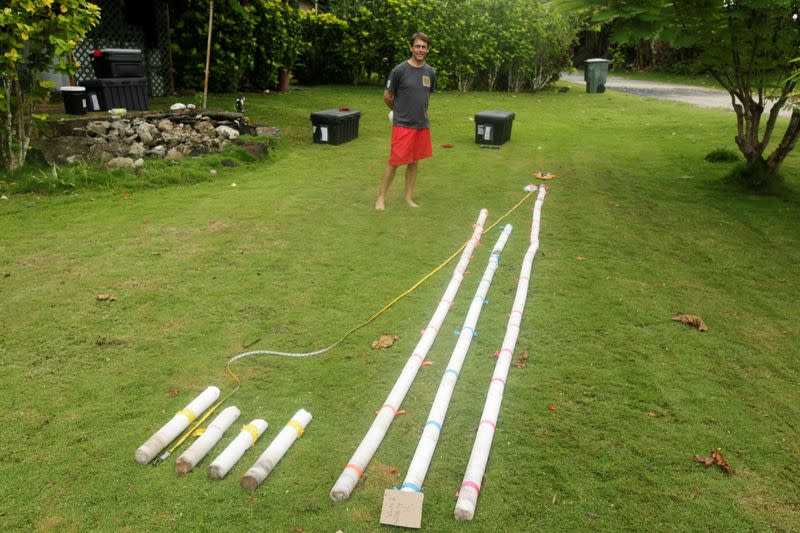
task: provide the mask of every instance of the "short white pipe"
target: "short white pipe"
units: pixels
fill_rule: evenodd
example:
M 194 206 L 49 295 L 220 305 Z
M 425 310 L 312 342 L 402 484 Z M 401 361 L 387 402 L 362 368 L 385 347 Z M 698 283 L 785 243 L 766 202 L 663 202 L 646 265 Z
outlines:
M 518 337 L 522 317 L 528 293 L 529 280 L 534 258 L 538 249 L 541 211 L 546 192 L 545 187 L 540 187 L 535 205 L 531 230 L 530 246 L 524 256 L 519 278 L 519 282 L 509 318 L 505 335 L 489 387 L 487 397 L 472 450 L 460 489 L 454 513 L 456 519 L 471 520 L 474 516 L 483 477 L 491 448 L 509 369 Z
M 280 461 L 291 446 L 303 433 L 313 417 L 310 413 L 301 408 L 273 440 L 264 452 L 242 478 L 240 482 L 241 486 L 248 490 L 255 490 L 266 478 Z
M 476 222 L 472 236 L 466 245 L 445 292 L 434 313 L 386 400 L 379 410 L 377 415 L 371 426 L 331 490 L 330 496 L 333 501 L 346 501 L 352 492 L 383 439 L 414 380 L 418 371 L 433 343 L 459 289 L 467 266 L 474 250 L 479 243 L 488 214 L 487 209 L 482 209 Z
M 183 409 L 175 414 L 172 419 L 163 426 L 135 451 L 134 458 L 140 464 L 147 464 L 195 420 L 200 415 L 210 407 L 212 403 L 220 397 L 220 389 L 214 386 L 210 386 L 205 390 Z
M 475 333 L 475 327 L 483 307 L 496 270 L 498 266 L 501 253 L 512 230 L 511 225 L 506 225 L 493 249 L 487 266 L 468 311 L 457 342 L 442 378 L 426 422 L 417 448 L 410 465 L 401 490 L 406 491 L 420 492 L 445 421 L 446 414 L 457 380 Z
M 208 470 L 209 476 L 214 479 L 221 479 L 225 477 L 230 470 L 241 458 L 248 449 L 252 447 L 268 426 L 267 422 L 262 419 L 255 419 L 248 424 L 243 426 L 239 434 L 211 464 Z
M 180 474 L 185 474 L 192 470 L 208 453 L 221 439 L 224 433 L 240 415 L 239 409 L 233 405 L 223 410 L 210 424 L 201 435 L 176 461 L 176 472 Z

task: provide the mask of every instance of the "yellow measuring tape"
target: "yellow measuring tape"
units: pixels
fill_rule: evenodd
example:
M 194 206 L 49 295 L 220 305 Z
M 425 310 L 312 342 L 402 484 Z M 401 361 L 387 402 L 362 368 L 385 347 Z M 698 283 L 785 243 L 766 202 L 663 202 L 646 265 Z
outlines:
M 466 241 L 449 257 L 427 274 L 375 313 L 365 321 L 349 330 L 339 339 L 328 347 L 313 354 L 323 353 L 333 348 L 355 332 L 371 323 L 395 304 L 408 295 L 437 273 L 449 263 L 460 253 L 464 250 L 469 241 Z M 238 377 L 231 369 L 230 365 L 236 357 L 226 363 L 226 371 L 236 385 L 233 390 L 215 404 L 166 451 L 162 456 L 155 460 L 155 464 L 162 462 L 176 449 L 222 404 L 237 392 L 241 388 L 241 383 Z M 525 196 L 487 228 L 484 229 L 483 233 L 490 231 L 522 205 L 527 200 L 532 196 L 535 190 L 527 192 Z M 303 433 L 298 430 L 298 437 Z

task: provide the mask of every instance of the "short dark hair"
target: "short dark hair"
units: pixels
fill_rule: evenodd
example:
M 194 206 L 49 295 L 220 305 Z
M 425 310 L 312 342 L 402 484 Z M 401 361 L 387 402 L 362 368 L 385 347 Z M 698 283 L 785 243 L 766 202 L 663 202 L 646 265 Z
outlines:
M 412 36 L 410 40 L 410 45 L 413 46 L 416 40 L 423 40 L 430 49 L 430 39 L 425 33 L 419 32 L 415 32 Z

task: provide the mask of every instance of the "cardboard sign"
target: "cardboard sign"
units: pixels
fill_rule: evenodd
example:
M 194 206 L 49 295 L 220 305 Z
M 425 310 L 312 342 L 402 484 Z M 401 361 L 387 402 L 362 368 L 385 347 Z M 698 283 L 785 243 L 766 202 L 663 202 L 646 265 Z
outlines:
M 388 489 L 385 490 L 383 503 L 380 520 L 382 524 L 411 528 L 420 528 L 424 494 L 419 492 L 413 492 Z

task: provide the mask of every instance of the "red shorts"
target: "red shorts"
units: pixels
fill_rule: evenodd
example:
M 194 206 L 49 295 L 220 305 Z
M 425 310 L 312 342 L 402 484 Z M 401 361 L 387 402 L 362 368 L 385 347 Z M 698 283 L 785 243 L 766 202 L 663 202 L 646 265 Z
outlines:
M 396 166 L 407 165 L 421 159 L 427 158 L 432 156 L 432 146 L 429 128 L 421 129 L 398 126 L 392 126 L 391 151 L 388 164 L 392 166 Z

